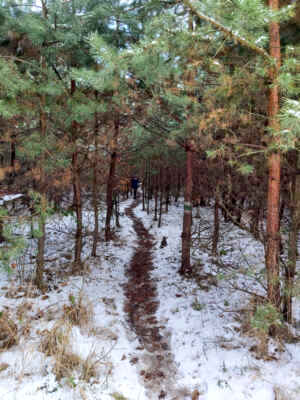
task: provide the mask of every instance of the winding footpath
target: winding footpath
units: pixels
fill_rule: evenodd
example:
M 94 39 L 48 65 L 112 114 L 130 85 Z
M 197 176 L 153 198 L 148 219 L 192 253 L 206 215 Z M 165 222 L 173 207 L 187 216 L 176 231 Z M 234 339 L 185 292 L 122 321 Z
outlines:
M 164 327 L 157 320 L 156 313 L 159 303 L 157 299 L 157 293 L 155 281 L 151 276 L 151 272 L 154 268 L 152 261 L 153 238 L 145 228 L 141 219 L 137 218 L 134 213 L 134 208 L 139 204 L 136 200 L 125 211 L 127 216 L 133 220 L 133 227 L 137 235 L 138 241 L 137 247 L 129 265 L 127 270 L 128 282 L 125 287 L 125 295 L 127 300 L 125 304 L 125 309 L 130 327 L 135 332 L 140 344 L 137 348 L 137 355 L 131 359 L 131 363 L 136 365 L 138 371 L 146 390 L 147 399 L 179 399 L 176 394 L 175 383 L 177 371 L 170 349 L 169 342 L 169 336 Z

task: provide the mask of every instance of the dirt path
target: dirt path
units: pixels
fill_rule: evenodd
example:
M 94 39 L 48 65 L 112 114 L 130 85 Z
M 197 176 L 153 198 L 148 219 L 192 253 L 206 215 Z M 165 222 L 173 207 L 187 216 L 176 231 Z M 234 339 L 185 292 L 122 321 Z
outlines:
M 147 398 L 152 399 L 176 399 L 175 389 L 176 367 L 168 344 L 169 338 L 168 332 L 157 320 L 156 313 L 159 304 L 157 298 L 155 281 L 151 277 L 151 272 L 154 267 L 152 261 L 151 251 L 153 247 L 153 238 L 145 228 L 141 220 L 135 216 L 133 209 L 139 204 L 135 201 L 131 206 L 126 209 L 126 215 L 130 217 L 133 221 L 133 226 L 136 232 L 138 239 L 138 244 L 127 271 L 128 282 L 125 288 L 125 293 L 127 300 L 125 308 L 130 326 L 139 339 L 140 345 L 137 349 L 137 353 L 131 359 L 131 363 L 136 365 L 147 392 Z

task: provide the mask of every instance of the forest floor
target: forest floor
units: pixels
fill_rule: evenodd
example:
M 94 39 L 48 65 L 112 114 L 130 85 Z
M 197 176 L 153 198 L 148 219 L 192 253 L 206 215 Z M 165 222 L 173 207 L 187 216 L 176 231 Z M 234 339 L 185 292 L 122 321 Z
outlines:
M 29 241 L 26 254 L 16 260 L 12 275 L 0 271 L 0 318 L 8 317 L 16 324 L 10 326 L 16 340 L 15 344 L 0 353 L 0 399 L 11 400 L 109 400 L 195 399 L 212 400 L 296 400 L 300 398 L 300 347 L 295 338 L 299 334 L 300 306 L 295 302 L 295 327 L 290 327 L 291 337 L 290 344 L 284 340 L 285 331 L 281 340 L 268 339 L 251 324 L 257 297 L 252 294 L 264 295 L 264 264 L 263 247 L 247 233 L 230 224 L 222 224 L 218 259 L 211 257 L 210 253 L 213 212 L 210 206 L 201 208 L 200 219 L 194 218 L 192 259 L 195 272 L 193 279 L 179 277 L 181 232 L 182 202 L 170 206 L 168 214 L 163 214 L 162 228 L 158 228 L 151 215 L 142 210 L 140 203 L 130 199 L 121 203 L 121 228 L 116 230 L 114 241 L 104 244 L 101 234 L 96 258 L 90 257 L 93 225 L 92 211 L 85 209 L 84 273 L 78 277 L 71 274 L 75 222 L 73 216 L 55 216 L 47 223 L 46 269 L 48 288 L 41 295 L 29 282 L 34 267 L 36 246 L 33 240 Z M 24 225 L 19 230 L 25 231 L 29 228 Z M 4 341 L 0 333 L 0 345 Z

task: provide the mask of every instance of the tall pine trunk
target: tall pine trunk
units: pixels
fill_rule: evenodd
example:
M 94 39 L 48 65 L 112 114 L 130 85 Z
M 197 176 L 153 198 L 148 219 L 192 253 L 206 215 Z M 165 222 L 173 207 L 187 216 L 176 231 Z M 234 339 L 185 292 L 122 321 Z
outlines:
M 35 283 L 39 289 L 42 289 L 44 285 L 43 277 L 44 271 L 45 245 L 46 235 L 46 231 L 45 227 L 46 223 L 46 207 L 47 203 L 45 186 L 46 182 L 45 175 L 45 156 L 44 152 L 43 152 L 39 161 L 39 174 L 38 189 L 40 196 L 40 203 L 38 208 L 38 228 L 39 234 L 38 238 L 37 253 L 36 265 L 35 278 Z M 41 96 L 41 101 L 40 124 L 40 128 L 41 136 L 42 140 L 46 140 L 47 127 L 47 123 L 46 114 L 44 111 L 46 105 L 45 96 Z
M 74 120 L 71 127 L 72 141 L 75 147 L 74 151 L 72 155 L 72 175 L 73 197 L 73 204 L 75 208 L 76 218 L 75 248 L 74 252 L 73 271 L 76 272 L 82 269 L 81 252 L 82 254 L 82 241 L 83 227 L 82 208 L 81 185 L 80 175 L 79 159 L 79 152 L 77 148 L 76 142 L 78 133 L 78 129 L 77 122 Z M 76 82 L 73 80 L 71 80 L 71 96 L 73 96 L 76 90 Z
M 185 181 L 184 204 L 183 229 L 182 232 L 182 252 L 181 267 L 179 271 L 180 274 L 185 275 L 191 274 L 192 270 L 190 262 L 191 235 L 192 219 L 192 200 L 193 178 L 193 153 L 191 147 L 188 142 L 185 148 L 186 154 L 186 176 Z
M 83 229 L 82 208 L 81 187 L 79 166 L 78 157 L 78 152 L 79 151 L 75 150 L 72 156 L 73 185 L 73 192 L 74 198 L 73 200 L 75 208 L 76 216 L 76 222 L 75 245 L 74 260 L 73 269 L 74 271 L 81 270 L 82 266 L 81 256 L 82 250 L 82 237 Z
M 44 151 L 43 152 L 39 161 L 39 167 L 40 173 L 39 180 L 37 184 L 38 189 L 40 197 L 39 199 L 40 203 L 38 209 L 38 228 L 39 234 L 37 246 L 37 251 L 36 266 L 35 277 L 34 281 L 39 289 L 43 289 L 44 285 L 44 277 L 43 279 L 45 264 L 45 253 L 46 231 L 46 212 L 47 206 L 46 187 L 45 164 L 46 159 Z M 40 112 L 40 128 L 41 136 L 42 140 L 46 141 L 47 129 L 47 116 L 45 111 L 46 105 L 46 99 L 45 95 L 41 95 L 40 102 L 41 111 Z M 15 140 L 13 140 L 12 145 L 12 154 L 11 163 L 14 168 L 15 164 Z M 45 5 L 42 3 L 43 17 L 47 20 L 47 15 Z M 42 69 L 46 68 L 45 60 L 44 57 L 41 57 L 41 65 Z
M 109 241 L 112 237 L 111 226 L 111 221 L 113 213 L 114 201 L 113 197 L 113 193 L 115 185 L 115 175 L 117 159 L 116 144 L 119 133 L 119 119 L 117 118 L 114 122 L 114 132 L 113 137 L 112 150 L 110 162 L 109 176 L 108 176 L 106 196 L 106 206 L 107 206 L 105 226 L 105 241 Z
M 280 208 L 280 184 L 281 158 L 279 150 L 271 153 L 269 157 L 268 197 L 267 202 L 267 238 L 265 259 L 267 272 L 267 289 L 269 302 L 274 306 L 279 309 L 280 305 L 279 259 L 280 227 L 280 220 L 279 216 Z M 270 67 L 270 79 L 271 83 L 270 88 L 268 110 L 269 127 L 273 133 L 273 144 L 276 144 L 279 139 L 275 135 L 279 132 L 280 128 L 278 119 L 279 105 L 279 91 L 277 79 L 278 77 L 278 70 L 280 66 L 280 43 L 279 26 L 278 22 L 271 22 L 269 27 L 270 39 L 270 54 L 274 59 L 275 65 Z M 279 0 L 269 0 L 269 6 L 272 10 L 277 11 L 279 7 Z
M 94 221 L 93 242 L 91 256 L 96 258 L 97 254 L 97 246 L 99 234 L 99 221 L 98 198 L 97 178 L 98 144 L 98 137 L 99 127 L 98 114 L 96 111 L 95 115 L 94 130 L 94 147 L 93 166 L 93 170 L 92 193 L 92 199 L 94 214 Z M 97 98 L 97 90 L 95 93 L 96 100 Z

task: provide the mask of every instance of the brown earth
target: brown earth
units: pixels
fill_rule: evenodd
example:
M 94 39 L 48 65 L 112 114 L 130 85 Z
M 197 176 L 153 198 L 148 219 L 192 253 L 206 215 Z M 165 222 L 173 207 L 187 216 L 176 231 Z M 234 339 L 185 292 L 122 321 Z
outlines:
M 154 239 L 145 228 L 141 220 L 134 215 L 134 208 L 138 205 L 138 201 L 134 201 L 131 206 L 126 209 L 126 215 L 131 218 L 133 222 L 133 226 L 138 238 L 137 247 L 127 270 L 128 282 L 125 288 L 125 293 L 127 300 L 125 304 L 125 311 L 128 317 L 128 322 L 131 328 L 135 333 L 140 343 L 137 349 L 137 353 L 131 359 L 131 363 L 136 365 L 142 380 L 146 389 L 148 399 L 167 399 L 184 398 L 174 395 L 175 391 L 176 367 L 169 346 L 169 336 L 165 328 L 158 320 L 156 314 L 159 305 L 155 281 L 151 276 L 151 271 L 154 269 L 151 252 L 153 248 Z

